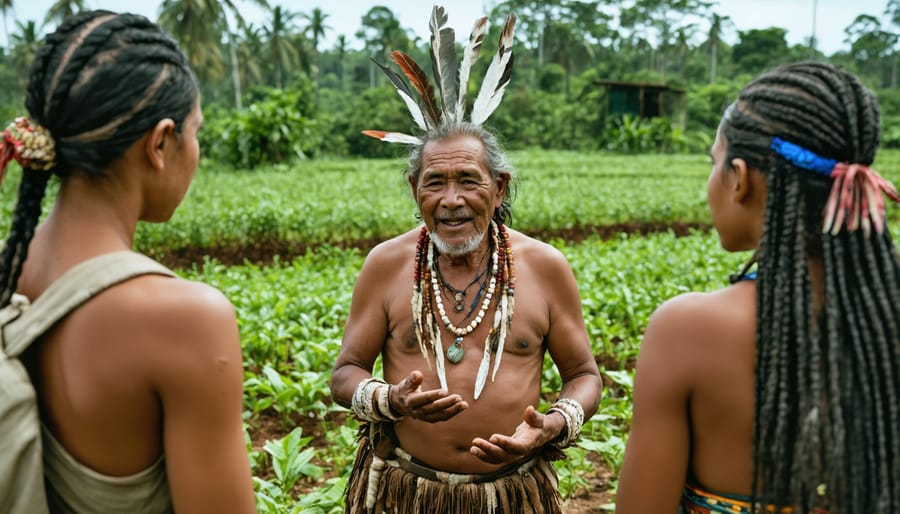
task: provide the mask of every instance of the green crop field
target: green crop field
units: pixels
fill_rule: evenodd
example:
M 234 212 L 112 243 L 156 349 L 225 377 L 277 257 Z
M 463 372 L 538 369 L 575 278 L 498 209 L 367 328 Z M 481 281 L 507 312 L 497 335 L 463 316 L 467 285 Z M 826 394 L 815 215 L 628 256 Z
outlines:
M 245 358 L 244 412 L 247 447 L 253 469 L 259 510 L 263 513 L 340 513 L 343 490 L 356 448 L 356 422 L 331 403 L 328 383 L 347 315 L 353 286 L 366 252 L 374 243 L 416 226 L 415 207 L 403 174 L 403 161 L 395 160 L 327 160 L 246 171 L 221 171 L 205 161 L 185 202 L 168 224 L 139 226 L 136 248 L 175 266 L 182 277 L 207 282 L 222 290 L 236 306 Z M 568 257 L 577 278 L 590 339 L 606 385 L 599 411 L 586 425 L 580 447 L 567 449 L 568 459 L 557 463 L 562 495 L 569 499 L 599 488 L 613 491 L 630 423 L 632 372 L 646 322 L 656 306 L 679 293 L 721 288 L 749 255 L 724 253 L 710 227 L 704 191 L 710 164 L 704 155 L 630 156 L 552 151 L 530 151 L 511 154 L 520 181 L 512 227 L 547 239 Z M 875 166 L 889 179 L 900 180 L 900 151 L 882 153 Z M 0 215 L 8 226 L 17 172 L 6 183 Z M 560 381 L 549 359 L 544 368 L 545 392 L 558 391 Z M 899 235 L 900 208 L 890 206 L 894 235 Z M 51 207 L 52 192 L 44 205 Z

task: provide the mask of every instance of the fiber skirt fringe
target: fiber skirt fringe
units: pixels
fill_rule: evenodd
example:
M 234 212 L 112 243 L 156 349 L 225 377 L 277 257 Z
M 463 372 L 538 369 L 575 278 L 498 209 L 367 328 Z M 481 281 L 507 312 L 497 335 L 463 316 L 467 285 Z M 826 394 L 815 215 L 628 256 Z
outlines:
M 479 475 L 451 475 L 440 480 L 425 477 L 400 467 L 402 458 L 394 455 L 395 445 L 378 424 L 366 424 L 360 430 L 360 446 L 347 487 L 345 514 L 479 514 L 562 514 L 556 474 L 551 462 L 546 457 L 538 456 L 496 478 L 492 475 L 490 481 L 481 481 Z M 377 480 L 376 488 L 369 492 L 369 479 Z M 374 442 L 369 438 L 368 429 L 373 429 Z M 366 507 L 367 495 L 370 501 L 371 509 Z M 376 465 L 373 473 L 373 460 Z

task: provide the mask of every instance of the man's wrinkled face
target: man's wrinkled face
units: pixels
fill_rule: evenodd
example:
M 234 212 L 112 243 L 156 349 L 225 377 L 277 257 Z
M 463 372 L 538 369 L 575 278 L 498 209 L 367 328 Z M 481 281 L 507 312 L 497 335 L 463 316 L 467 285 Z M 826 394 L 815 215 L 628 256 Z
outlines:
M 492 216 L 503 200 L 510 175 L 503 173 L 494 179 L 485 163 L 483 144 L 473 136 L 462 135 L 445 139 L 428 142 L 423 150 L 422 168 L 418 179 L 409 178 L 421 216 L 440 253 L 456 256 L 469 254 L 481 245 L 487 233 Z

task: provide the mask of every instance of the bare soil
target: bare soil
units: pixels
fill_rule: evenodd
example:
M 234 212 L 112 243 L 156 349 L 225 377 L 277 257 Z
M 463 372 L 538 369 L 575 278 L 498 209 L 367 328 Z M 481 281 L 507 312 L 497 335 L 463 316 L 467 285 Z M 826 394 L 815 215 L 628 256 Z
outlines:
M 261 265 L 271 264 L 276 256 L 283 261 L 288 261 L 320 246 L 325 243 L 312 244 L 304 242 L 264 239 L 241 245 L 234 244 L 203 248 L 185 247 L 172 249 L 156 257 L 164 264 L 172 268 L 190 268 L 194 266 L 202 267 L 204 257 L 209 256 L 226 265 L 238 265 L 249 262 Z M 688 236 L 692 230 L 710 230 L 710 224 L 691 222 L 628 222 L 619 224 L 576 227 L 563 229 L 528 231 L 528 235 L 544 241 L 559 239 L 575 244 L 579 243 L 590 237 L 596 236 L 606 240 L 621 234 L 642 235 L 671 231 L 678 237 Z M 361 239 L 331 242 L 326 244 L 342 248 L 357 248 L 366 253 L 383 240 L 378 238 Z

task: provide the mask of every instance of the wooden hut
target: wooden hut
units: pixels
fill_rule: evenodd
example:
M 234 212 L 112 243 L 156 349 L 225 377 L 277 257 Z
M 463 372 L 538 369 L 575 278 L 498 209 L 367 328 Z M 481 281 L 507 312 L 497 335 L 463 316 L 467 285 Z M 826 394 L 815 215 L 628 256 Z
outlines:
M 593 82 L 595 86 L 606 89 L 606 104 L 604 108 L 606 116 L 620 117 L 626 114 L 641 118 L 668 117 L 673 121 L 683 124 L 685 115 L 684 102 L 684 90 L 664 84 L 645 83 L 607 80 L 598 80 Z

